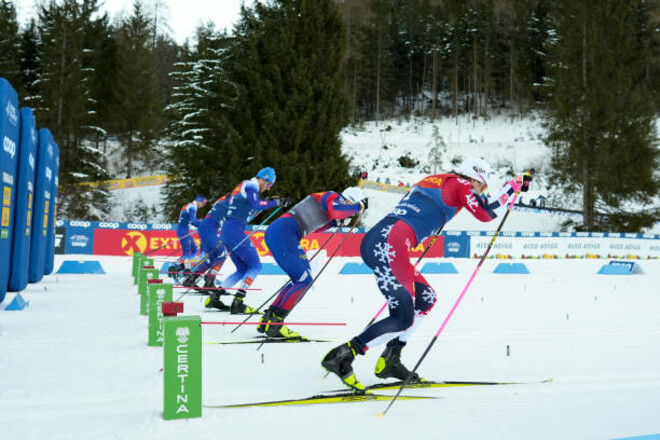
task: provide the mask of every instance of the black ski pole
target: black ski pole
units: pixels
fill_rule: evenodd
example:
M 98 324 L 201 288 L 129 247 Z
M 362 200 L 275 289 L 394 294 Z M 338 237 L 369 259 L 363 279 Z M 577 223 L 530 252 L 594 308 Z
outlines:
M 255 229 L 247 235 L 235 246 L 227 253 L 227 257 L 244 242 L 252 236 L 257 230 Z M 261 222 L 258 226 L 262 226 L 264 224 L 278 212 L 282 208 L 279 205 L 266 219 Z M 191 270 L 191 274 L 196 274 L 197 269 L 207 260 L 205 259 L 197 263 Z M 189 289 L 181 294 L 177 301 L 191 291 Z M 213 269 L 213 264 L 208 269 L 199 275 L 204 275 L 209 271 Z M 221 242 L 212 252 L 220 248 L 223 243 Z
M 334 251 L 328 260 L 324 265 L 316 276 L 298 299 L 292 308 L 298 303 L 299 303 L 306 294 L 311 288 L 321 275 L 339 250 L 348 238 L 353 230 L 359 222 L 364 212 L 362 211 L 354 225 L 350 229 Z M 262 342 L 257 348 L 258 351 L 265 342 Z
M 276 290 L 274 294 L 273 294 L 256 309 L 258 312 L 264 306 L 268 303 L 280 293 L 282 289 L 283 289 L 288 285 L 290 281 L 286 281 L 280 288 Z M 334 236 L 338 232 L 336 231 L 331 234 L 331 235 L 325 242 L 310 259 L 309 261 L 312 261 L 328 243 Z M 254 314 L 251 314 L 246 316 L 242 323 L 236 326 L 230 333 L 234 333 L 238 328 L 249 320 Z

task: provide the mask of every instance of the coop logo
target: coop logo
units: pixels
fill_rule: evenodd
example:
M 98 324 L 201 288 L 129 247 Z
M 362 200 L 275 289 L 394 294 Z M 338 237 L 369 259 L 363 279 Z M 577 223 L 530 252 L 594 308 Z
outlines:
M 73 220 L 68 224 L 72 227 L 77 227 L 86 228 L 91 226 L 91 222 L 87 221 L 83 221 Z
M 171 225 L 167 224 L 152 224 L 152 229 L 155 230 L 169 230 L 171 227 Z
M 45 175 L 48 181 L 51 181 L 52 179 L 52 171 L 50 167 L 46 167 L 45 171 Z
M 121 248 L 123 252 L 127 255 L 132 255 L 136 252 L 143 252 L 147 247 L 147 240 L 145 236 L 140 232 L 135 231 L 131 231 L 126 234 L 122 239 L 121 244 Z
M 119 227 L 119 223 L 113 222 L 99 222 L 98 228 L 108 229 L 118 229 Z
M 84 248 L 88 246 L 89 244 L 89 237 L 83 235 L 77 234 L 79 235 L 73 235 L 70 242 L 72 247 L 80 247 Z
M 53 158 L 54 152 L 53 147 L 51 143 L 50 144 L 49 142 L 47 151 L 49 156 L 49 157 Z
M 13 140 L 6 136 L 4 136 L 3 143 L 3 149 L 5 152 L 9 154 L 12 159 L 14 158 L 16 151 L 16 144 Z
M 457 242 L 451 242 L 447 244 L 448 250 L 448 251 L 454 253 L 458 253 L 461 249 L 461 244 Z
M 13 105 L 11 101 L 8 101 L 5 109 L 7 117 L 12 124 L 12 125 L 16 126 L 18 122 L 18 116 L 16 107 Z
M 133 229 L 145 231 L 148 227 L 146 224 L 133 223 L 129 223 L 127 226 L 128 229 Z
M 35 166 L 35 159 L 32 153 L 30 152 L 28 159 L 29 165 L 31 170 L 34 170 Z
M 37 132 L 35 128 L 33 127 L 31 131 L 31 137 L 32 143 L 36 144 L 37 142 Z

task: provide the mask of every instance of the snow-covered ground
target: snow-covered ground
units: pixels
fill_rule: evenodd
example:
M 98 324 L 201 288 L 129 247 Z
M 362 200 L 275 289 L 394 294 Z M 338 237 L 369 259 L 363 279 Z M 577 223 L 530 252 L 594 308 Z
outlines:
M 0 439 L 252 439 L 423 438 L 460 439 L 615 439 L 644 435 L 660 436 L 660 289 L 660 261 L 639 261 L 646 274 L 625 276 L 596 275 L 603 260 L 525 260 L 530 275 L 494 275 L 497 260 L 486 261 L 449 324 L 418 370 L 426 379 L 452 381 L 511 381 L 531 384 L 410 390 L 404 395 L 433 396 L 437 400 L 397 401 L 385 418 L 376 418 L 388 402 L 354 403 L 309 406 L 226 409 L 204 409 L 202 419 L 163 421 L 162 348 L 147 347 L 147 318 L 139 315 L 139 299 L 132 284 L 130 257 L 64 256 L 56 256 L 56 270 L 64 259 L 98 259 L 106 271 L 105 275 L 50 275 L 23 292 L 30 306 L 21 312 L 0 312 Z M 289 317 L 291 321 L 347 323 L 345 327 L 292 327 L 310 337 L 333 339 L 333 343 L 264 345 L 258 352 L 255 345 L 203 345 L 203 404 L 212 405 L 304 397 L 341 387 L 337 377 L 325 377 L 319 362 L 328 350 L 358 333 L 384 302 L 371 275 L 338 275 L 343 264 L 357 259 L 334 259 L 310 292 Z M 404 351 L 403 361 L 411 367 L 421 355 L 476 266 L 476 259 L 453 260 L 459 274 L 427 276 L 438 293 L 439 301 Z M 244 339 L 256 334 L 253 326 L 229 334 L 231 327 L 203 326 L 203 342 Z M 259 305 L 284 282 L 284 276 L 259 276 L 254 287 L 264 289 L 248 294 L 248 304 Z M 375 347 L 354 363 L 357 377 L 369 385 L 378 381 L 372 371 L 382 347 Z M 186 314 L 200 314 L 204 320 L 234 319 L 229 315 L 204 311 L 200 296 L 184 296 Z M 552 383 L 533 383 L 552 378 Z

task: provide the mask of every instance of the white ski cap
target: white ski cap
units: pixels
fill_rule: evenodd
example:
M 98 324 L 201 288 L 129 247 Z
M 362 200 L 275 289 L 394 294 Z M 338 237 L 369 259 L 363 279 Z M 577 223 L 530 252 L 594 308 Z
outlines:
M 357 203 L 365 198 L 364 193 L 360 187 L 353 186 L 355 187 L 348 187 L 342 192 L 342 196 L 346 199 L 352 203 Z
M 481 182 L 490 188 L 491 176 L 491 167 L 489 163 L 482 159 L 476 158 L 466 158 L 460 165 L 457 171 L 458 173 Z

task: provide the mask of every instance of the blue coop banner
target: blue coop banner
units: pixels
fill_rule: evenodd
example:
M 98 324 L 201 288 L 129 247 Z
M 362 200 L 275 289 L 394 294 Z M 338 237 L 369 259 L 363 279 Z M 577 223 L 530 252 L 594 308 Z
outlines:
M 55 239 L 55 229 L 59 178 L 58 180 L 59 166 L 59 149 L 56 143 L 53 141 L 54 156 L 52 162 L 53 166 L 52 170 L 53 172 L 51 188 L 51 209 L 46 241 L 46 245 L 44 269 L 44 274 L 51 274 L 54 269 Z
M 51 200 L 53 173 L 53 164 L 55 149 L 52 135 L 48 129 L 42 128 L 39 132 L 39 140 L 36 167 L 35 190 L 29 261 L 28 282 L 33 283 L 38 282 L 43 278 L 45 263 L 48 228 L 50 224 Z
M 69 221 L 58 221 L 58 224 L 66 225 L 65 246 L 64 252 L 67 254 L 93 254 L 94 236 L 94 232 L 97 222 L 74 220 Z M 104 222 L 108 224 L 112 222 Z
M 7 290 L 9 275 L 11 250 L 13 231 L 13 223 L 17 158 L 17 154 L 19 138 L 19 125 L 18 98 L 16 93 L 8 81 L 0 77 L 0 138 L 2 142 L 2 149 L 0 153 L 0 174 L 2 179 L 0 184 L 2 197 L 0 225 L 0 302 L 4 299 Z
M 20 291 L 26 288 L 28 281 L 28 268 L 30 249 L 31 227 L 33 205 L 36 162 L 38 139 L 35 119 L 31 108 L 21 108 L 20 113 L 20 131 L 19 142 L 15 208 L 11 266 L 8 291 Z

